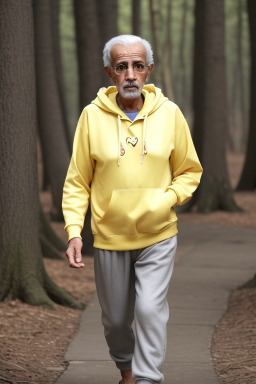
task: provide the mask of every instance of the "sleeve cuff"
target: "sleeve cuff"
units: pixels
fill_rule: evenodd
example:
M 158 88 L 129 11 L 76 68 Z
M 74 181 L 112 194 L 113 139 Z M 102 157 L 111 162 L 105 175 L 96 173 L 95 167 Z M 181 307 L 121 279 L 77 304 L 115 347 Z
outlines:
M 177 194 L 171 189 L 166 192 L 165 193 L 166 197 L 170 207 L 171 208 L 175 206 L 177 204 L 178 200 Z
M 69 242 L 72 238 L 79 237 L 81 239 L 82 239 L 81 235 L 81 231 L 82 229 L 80 225 L 70 225 L 66 228 L 66 232 L 68 233 L 68 240 Z

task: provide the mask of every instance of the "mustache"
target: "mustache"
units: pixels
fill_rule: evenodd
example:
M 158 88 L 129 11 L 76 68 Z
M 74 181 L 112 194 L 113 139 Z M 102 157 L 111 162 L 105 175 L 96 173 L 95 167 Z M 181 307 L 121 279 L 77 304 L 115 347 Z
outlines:
M 137 88 L 141 87 L 140 86 L 140 84 L 136 81 L 126 81 L 122 84 L 122 88 L 124 88 L 128 86 L 133 86 Z

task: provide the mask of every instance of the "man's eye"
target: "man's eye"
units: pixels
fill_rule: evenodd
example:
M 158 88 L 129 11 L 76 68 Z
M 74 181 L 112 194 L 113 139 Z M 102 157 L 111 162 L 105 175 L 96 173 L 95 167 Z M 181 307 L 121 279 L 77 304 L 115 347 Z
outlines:
M 144 69 L 144 64 L 140 63 L 136 63 L 138 64 L 135 64 L 135 68 L 140 69 Z
M 116 67 L 116 68 L 118 71 L 122 71 L 126 70 L 126 66 L 123 64 L 121 64 Z

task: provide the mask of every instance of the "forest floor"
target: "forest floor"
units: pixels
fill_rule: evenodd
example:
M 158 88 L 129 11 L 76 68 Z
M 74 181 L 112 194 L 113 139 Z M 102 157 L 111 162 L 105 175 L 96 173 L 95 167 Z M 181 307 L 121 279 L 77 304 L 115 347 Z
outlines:
M 25 384 L 30 383 L 53 384 L 65 368 L 64 356 L 68 345 L 77 332 L 82 311 L 57 305 L 55 310 L 39 307 L 32 307 L 17 300 L 13 301 L 6 301 L 0 304 L 0 351 L 0 383 Z M 215 328 L 211 348 L 216 371 L 221 384 L 252 384 L 256 383 L 255 352 L 256 328 L 256 288 L 237 290 L 231 293 L 227 311 Z M 93 263 L 93 258 L 89 256 L 85 257 L 86 268 L 82 270 L 74 270 L 69 268 L 63 252 L 63 260 L 56 260 L 44 259 L 46 269 L 55 282 L 80 300 L 90 305 L 90 300 L 95 289 Z M 238 213 L 216 212 L 206 215 L 202 215 L 195 213 L 187 213 L 179 214 L 179 219 L 185 221 L 200 222 L 231 226 L 256 228 L 256 192 L 236 192 L 234 196 L 237 203 L 244 211 Z M 242 167 L 243 159 L 242 155 L 228 155 L 228 162 L 232 185 L 236 185 Z M 41 198 L 45 211 L 50 211 L 50 196 L 48 192 L 41 193 Z M 52 223 L 53 227 L 62 238 L 66 239 L 62 223 Z

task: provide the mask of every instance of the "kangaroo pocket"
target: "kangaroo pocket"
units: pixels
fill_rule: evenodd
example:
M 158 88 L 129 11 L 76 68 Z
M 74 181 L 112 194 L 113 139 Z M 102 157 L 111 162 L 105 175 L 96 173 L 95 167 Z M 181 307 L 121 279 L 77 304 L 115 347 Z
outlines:
M 105 214 L 103 216 L 97 223 L 98 233 L 106 237 L 122 235 L 131 236 L 135 236 L 141 233 L 154 233 L 162 231 L 166 227 L 170 225 L 171 219 L 171 210 L 166 199 L 164 192 L 161 188 L 141 188 L 137 189 L 123 189 L 113 190 L 111 198 Z

